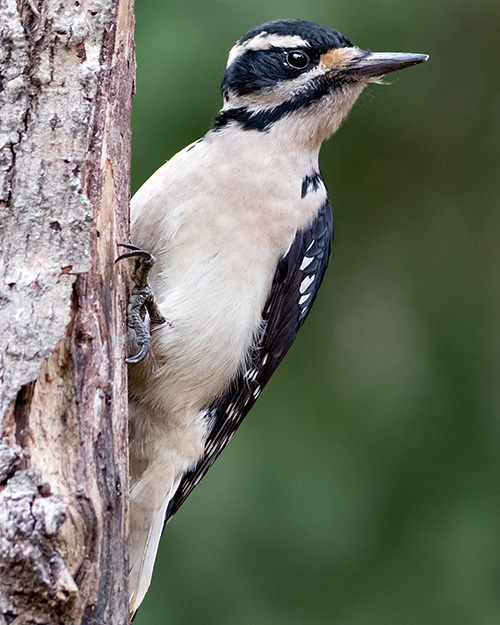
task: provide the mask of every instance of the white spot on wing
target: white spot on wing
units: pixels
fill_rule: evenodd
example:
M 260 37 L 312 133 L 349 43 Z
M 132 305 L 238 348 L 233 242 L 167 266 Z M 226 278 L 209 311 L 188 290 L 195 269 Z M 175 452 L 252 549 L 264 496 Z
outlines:
M 233 407 L 229 410 L 228 415 L 228 419 L 230 420 L 234 420 L 236 419 L 238 415 L 238 411 L 234 408 L 236 407 Z
M 258 374 L 258 370 L 255 368 L 245 372 L 244 377 L 249 381 L 253 381 L 257 378 Z
M 299 300 L 299 305 L 301 306 L 311 297 L 312 293 L 310 293 L 308 294 L 302 295 Z
M 314 257 L 312 257 L 304 256 L 304 257 L 300 266 L 300 270 L 303 270 L 309 266 L 314 259 Z
M 205 448 L 205 452 L 206 454 L 210 454 L 214 448 L 215 444 L 215 441 L 213 440 L 208 443 Z
M 314 274 L 311 276 L 309 276 L 303 279 L 300 285 L 299 290 L 301 294 L 303 294 L 311 284 L 314 280 L 315 276 Z

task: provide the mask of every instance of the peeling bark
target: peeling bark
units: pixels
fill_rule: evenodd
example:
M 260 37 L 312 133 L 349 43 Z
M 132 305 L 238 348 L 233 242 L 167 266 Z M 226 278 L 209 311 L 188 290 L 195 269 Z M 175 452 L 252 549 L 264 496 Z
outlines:
M 0 549 L 0 623 L 77 624 L 128 622 L 125 545 L 128 479 L 127 448 L 127 410 L 125 353 L 126 266 L 114 266 L 117 242 L 128 241 L 128 220 L 131 99 L 135 72 L 133 42 L 133 0 L 0 0 L 0 328 L 0 411 L 3 441 L 0 453 Z

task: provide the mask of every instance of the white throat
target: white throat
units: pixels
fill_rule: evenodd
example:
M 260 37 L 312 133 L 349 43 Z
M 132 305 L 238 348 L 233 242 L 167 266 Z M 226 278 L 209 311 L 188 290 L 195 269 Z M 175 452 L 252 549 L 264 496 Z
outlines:
M 294 151 L 301 150 L 318 153 L 322 143 L 336 132 L 367 84 L 366 82 L 360 81 L 323 97 L 306 107 L 295 110 L 291 110 L 264 130 L 253 130 L 247 132 L 268 134 L 281 149 L 285 150 L 289 149 Z M 260 95 L 238 96 L 230 93 L 221 112 L 242 108 L 252 114 L 256 114 L 271 110 L 277 106 L 283 106 L 283 102 L 276 105 L 276 94 L 269 93 Z M 234 127 L 235 122 L 230 122 L 228 130 Z

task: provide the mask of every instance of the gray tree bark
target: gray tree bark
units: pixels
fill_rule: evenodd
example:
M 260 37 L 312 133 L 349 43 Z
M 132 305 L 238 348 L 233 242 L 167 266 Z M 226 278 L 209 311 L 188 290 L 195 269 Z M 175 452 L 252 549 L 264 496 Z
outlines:
M 2 435 L 0 447 L 0 624 L 128 624 L 126 535 L 128 479 L 126 366 L 124 362 L 126 330 L 126 266 L 114 265 L 118 243 L 128 241 L 129 164 L 130 160 L 130 112 L 135 73 L 133 38 L 133 0 L 0 0 L 0 412 Z

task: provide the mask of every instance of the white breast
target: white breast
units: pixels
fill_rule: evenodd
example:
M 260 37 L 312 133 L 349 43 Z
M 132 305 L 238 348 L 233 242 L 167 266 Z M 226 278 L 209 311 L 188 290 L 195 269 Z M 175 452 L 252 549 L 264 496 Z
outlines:
M 302 177 L 318 168 L 315 155 L 309 160 L 277 150 L 276 140 L 269 141 L 266 133 L 233 132 L 229 135 L 211 132 L 205 138 L 176 155 L 150 178 L 132 199 L 132 242 L 153 253 L 158 260 L 150 280 L 162 312 L 172 325 L 155 331 L 152 349 L 158 375 L 163 381 L 159 393 L 165 395 L 164 383 L 168 380 L 169 410 L 181 408 L 179 401 L 202 407 L 223 389 L 238 370 L 259 328 L 262 310 L 268 295 L 279 257 L 289 248 L 297 230 L 312 219 L 327 194 L 322 186 L 317 192 L 301 198 Z
M 149 583 L 166 507 L 182 475 L 203 455 L 207 424 L 202 410 L 222 392 L 241 367 L 261 324 L 261 313 L 269 293 L 279 258 L 288 250 L 298 230 L 314 218 L 326 195 L 324 187 L 301 198 L 302 179 L 317 169 L 317 156 L 279 150 L 279 142 L 265 133 L 232 130 L 231 134 L 211 132 L 202 140 L 180 152 L 152 176 L 134 197 L 131 204 L 132 242 L 153 253 L 157 260 L 150 281 L 162 313 L 170 322 L 153 329 L 150 356 L 142 363 L 131 366 L 129 371 L 130 405 L 130 435 L 131 505 L 129 552 L 131 565 L 130 582 L 132 610 L 140 604 Z

